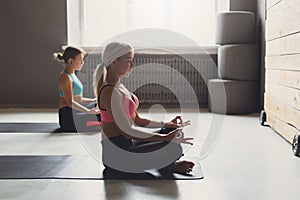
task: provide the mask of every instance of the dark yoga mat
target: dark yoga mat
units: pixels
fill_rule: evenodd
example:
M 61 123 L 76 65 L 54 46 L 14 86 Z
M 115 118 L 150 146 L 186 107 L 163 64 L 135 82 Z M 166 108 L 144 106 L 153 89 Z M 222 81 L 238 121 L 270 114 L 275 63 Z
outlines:
M 62 130 L 61 130 L 58 123 L 0 123 L 0 133 L 27 133 L 25 132 L 32 133 L 56 133 L 67 132 Z M 80 131 L 90 131 L 94 132 L 96 131 L 100 131 L 101 129 L 100 127 L 95 125 L 96 126 L 91 126 L 84 129 L 86 130 L 77 130 Z
M 0 179 L 67 179 L 90 180 L 144 180 L 192 180 L 203 179 L 203 174 L 200 166 L 195 166 L 193 171 L 190 175 L 173 174 L 165 173 L 167 174 L 162 174 L 157 171 L 149 172 L 142 174 L 134 174 L 119 172 L 112 170 L 104 170 L 103 165 L 89 156 L 80 156 L 64 155 L 60 156 L 48 155 L 39 156 L 35 155 L 28 155 L 23 156 L 0 156 Z
M 60 132 L 59 125 L 58 123 L 0 123 L 0 132 L 31 132 L 29 133 L 36 132 L 48 133 L 55 132 Z

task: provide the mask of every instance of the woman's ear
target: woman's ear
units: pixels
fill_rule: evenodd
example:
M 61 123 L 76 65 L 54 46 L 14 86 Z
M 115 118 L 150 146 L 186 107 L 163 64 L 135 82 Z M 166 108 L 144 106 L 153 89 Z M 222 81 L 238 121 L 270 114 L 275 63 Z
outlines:
M 115 60 L 109 65 L 112 66 L 116 65 L 116 60 Z
M 68 59 L 68 64 L 72 64 L 71 65 L 73 64 L 73 59 L 71 58 Z

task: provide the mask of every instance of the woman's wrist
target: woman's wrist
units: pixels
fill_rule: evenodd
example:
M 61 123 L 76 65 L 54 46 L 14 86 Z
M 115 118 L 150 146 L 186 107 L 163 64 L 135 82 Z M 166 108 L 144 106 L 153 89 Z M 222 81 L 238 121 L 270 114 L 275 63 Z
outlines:
M 163 121 L 159 122 L 161 123 L 161 128 L 164 128 L 165 127 L 165 123 Z
M 147 123 L 146 121 L 144 126 L 148 128 L 164 128 L 166 124 L 166 123 L 162 121 L 148 120 L 147 119 Z

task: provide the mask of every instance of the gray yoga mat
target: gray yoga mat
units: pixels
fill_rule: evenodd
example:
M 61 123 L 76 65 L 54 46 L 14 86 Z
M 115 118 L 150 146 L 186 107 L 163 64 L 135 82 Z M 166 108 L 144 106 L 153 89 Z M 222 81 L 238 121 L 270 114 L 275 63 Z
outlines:
M 15 132 L 31 132 L 29 133 L 36 132 L 47 133 L 56 132 L 60 132 L 59 125 L 58 123 L 0 123 L 0 132 L 8 132 L 6 133 Z
M 195 166 L 193 172 L 190 174 L 186 175 L 171 173 L 160 173 L 157 171 L 153 171 L 142 174 L 136 174 L 119 172 L 112 170 L 104 170 L 103 165 L 89 156 L 56 155 L 17 155 L 15 156 L 0 156 L 0 179 L 66 179 L 89 180 L 102 180 L 106 179 L 121 180 L 183 180 L 196 180 L 204 178 L 202 171 L 200 166 Z

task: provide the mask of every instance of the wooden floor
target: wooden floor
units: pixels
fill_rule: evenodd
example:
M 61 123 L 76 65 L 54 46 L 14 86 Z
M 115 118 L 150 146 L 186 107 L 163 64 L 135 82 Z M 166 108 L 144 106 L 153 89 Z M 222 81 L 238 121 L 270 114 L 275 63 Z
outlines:
M 192 110 L 182 114 L 185 119 L 191 119 L 193 126 L 184 129 L 186 135 L 195 137 L 195 144 L 191 146 L 184 146 L 184 152 L 201 165 L 205 178 L 201 180 L 161 181 L 91 181 L 69 180 L 0 180 L 0 199 L 12 200 L 17 199 L 69 199 L 78 200 L 87 199 L 91 200 L 96 199 L 152 199 L 163 199 L 207 199 L 211 200 L 218 199 L 227 200 L 256 199 L 290 199 L 299 199 L 300 173 L 300 159 L 294 157 L 291 151 L 291 145 L 283 139 L 270 128 L 259 126 L 258 114 L 235 116 L 225 116 L 211 114 L 205 110 L 198 112 Z M 58 134 L 36 133 L 0 133 L 0 155 L 66 155 L 64 154 L 95 156 L 99 155 L 97 143 L 98 135 L 89 135 L 64 133 Z M 56 110 L 48 109 L 38 110 L 18 109 L 1 109 L 0 114 L 0 122 L 57 122 Z M 148 113 L 147 111 L 141 112 L 141 116 L 149 116 L 164 120 L 172 118 L 175 114 L 175 110 L 160 111 Z M 208 132 L 210 137 L 205 137 Z

